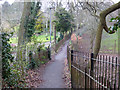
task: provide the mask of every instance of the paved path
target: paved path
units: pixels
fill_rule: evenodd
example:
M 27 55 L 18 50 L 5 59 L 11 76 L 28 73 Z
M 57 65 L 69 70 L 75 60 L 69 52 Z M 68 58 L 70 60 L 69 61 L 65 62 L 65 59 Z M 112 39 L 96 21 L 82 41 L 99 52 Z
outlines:
M 61 51 L 59 52 L 58 53 L 55 57 L 55 61 L 54 59 L 53 62 L 52 62 L 46 66 L 45 71 L 43 75 L 43 84 L 42 82 L 39 88 L 65 88 L 64 80 L 62 79 L 64 67 L 64 61 L 67 56 L 67 47 L 68 41 L 67 41 L 64 46 L 63 46 Z

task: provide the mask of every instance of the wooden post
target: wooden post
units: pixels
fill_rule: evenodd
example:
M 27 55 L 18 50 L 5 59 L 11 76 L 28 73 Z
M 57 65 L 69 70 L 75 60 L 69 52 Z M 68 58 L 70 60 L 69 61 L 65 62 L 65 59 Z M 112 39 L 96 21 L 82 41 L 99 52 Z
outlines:
M 93 78 L 93 58 L 94 54 L 92 52 L 91 55 L 91 70 L 90 74 Z M 93 81 L 94 80 L 90 79 L 90 90 L 92 90 L 94 83 L 93 85 Z

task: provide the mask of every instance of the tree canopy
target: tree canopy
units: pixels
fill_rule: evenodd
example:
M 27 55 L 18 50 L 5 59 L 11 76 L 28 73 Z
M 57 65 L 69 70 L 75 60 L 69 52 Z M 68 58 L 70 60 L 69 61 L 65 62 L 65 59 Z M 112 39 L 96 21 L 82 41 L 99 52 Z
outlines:
M 70 29 L 72 26 L 73 16 L 66 10 L 64 9 L 66 8 L 59 8 L 56 12 L 55 14 L 56 18 L 56 22 L 55 20 L 56 26 L 56 30 L 62 32 L 67 32 L 69 29 L 70 31 Z

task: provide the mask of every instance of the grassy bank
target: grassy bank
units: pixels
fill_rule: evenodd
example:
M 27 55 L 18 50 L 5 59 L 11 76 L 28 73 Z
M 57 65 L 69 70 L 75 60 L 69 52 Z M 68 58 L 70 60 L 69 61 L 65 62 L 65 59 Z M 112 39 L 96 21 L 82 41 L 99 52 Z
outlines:
M 44 43 L 45 42 L 49 42 L 50 40 L 50 34 L 46 35 L 47 34 L 43 34 L 41 35 L 37 35 L 35 36 L 37 40 L 38 41 L 42 41 Z M 14 38 L 10 38 L 10 42 L 13 44 L 17 44 L 18 42 L 18 37 L 12 37 Z M 52 40 L 54 40 L 54 36 L 52 34 L 51 39 Z M 58 36 L 58 35 L 57 34 L 57 36 Z
M 103 36 L 101 44 L 101 49 L 102 51 L 106 50 L 114 51 L 115 49 L 117 53 L 118 51 L 118 33 L 111 34 L 107 34 L 106 32 L 103 33 L 107 35 L 107 37 L 105 39 Z M 108 51 L 108 52 L 109 52 L 110 51 Z

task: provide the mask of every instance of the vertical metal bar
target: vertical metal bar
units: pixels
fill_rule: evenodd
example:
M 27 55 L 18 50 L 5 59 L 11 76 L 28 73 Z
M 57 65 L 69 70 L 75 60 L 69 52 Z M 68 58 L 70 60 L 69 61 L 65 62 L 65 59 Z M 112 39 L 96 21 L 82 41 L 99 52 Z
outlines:
M 87 90 L 87 82 L 88 84 L 87 79 L 87 74 L 86 76 L 87 71 L 87 67 L 85 67 L 85 90 Z
M 100 80 L 99 79 L 100 83 L 101 83 L 102 79 L 101 81 L 102 74 L 101 76 L 102 70 L 101 65 L 102 61 L 101 58 L 102 60 L 102 55 L 100 55 L 100 61 L 101 59 L 100 64 L 100 78 L 99 76 Z M 100 86 L 101 89 L 101 84 Z
M 86 88 L 89 88 L 89 79 L 86 74 Z M 89 72 L 89 66 L 87 67 L 86 68 L 86 73 L 88 73 L 89 74 L 88 70 Z M 89 62 L 89 58 L 87 61 L 88 66 L 89 65 L 90 65 Z M 89 57 L 89 52 L 88 54 L 88 59 Z
M 77 76 L 77 72 L 78 72 L 76 68 L 75 70 L 75 78 L 76 88 L 78 88 L 77 85 L 78 85 L 77 81 L 78 77 Z M 75 56 L 76 54 L 75 59 L 76 62 L 75 63 L 77 68 L 77 55 L 75 51 Z
M 80 68 L 80 57 L 81 59 L 80 54 L 78 60 L 79 60 L 78 65 L 79 63 L 79 70 Z M 80 71 L 79 74 L 79 89 L 80 87 L 80 81 L 81 83 L 80 79 L 81 77 L 80 76 Z
M 93 61 L 93 55 L 95 54 L 91 53 L 91 75 L 93 78 L 93 64 L 94 66 Z M 92 90 L 93 86 L 93 81 L 94 80 L 90 79 L 90 85 L 91 83 L 90 88 Z
M 72 77 L 73 79 L 72 74 L 72 70 L 74 69 L 72 69 L 73 57 L 73 50 L 71 50 L 71 88 L 73 88 L 73 84 Z
M 104 84 L 104 54 L 103 56 L 103 68 L 102 79 L 102 84 Z
M 95 65 L 94 71 L 95 69 L 95 78 L 97 81 L 97 73 L 96 75 L 97 71 L 97 60 L 95 60 L 95 64 L 94 67 Z M 95 88 L 97 88 L 97 83 L 95 81 Z
M 80 75 L 79 77 L 80 73 L 79 71 L 78 74 L 78 89 L 80 86 Z M 80 64 L 79 66 L 80 62 L 80 55 L 78 55 L 78 67 L 80 70 Z M 79 53 L 78 52 L 78 54 L 79 54 Z
M 110 63 L 109 63 L 109 67 L 108 78 L 108 83 L 110 83 Z M 109 62 L 110 62 L 111 57 L 109 55 Z M 110 89 L 110 84 L 109 87 Z
M 107 85 L 107 57 L 106 55 L 105 62 L 106 60 L 105 67 L 105 81 L 104 79 L 105 82 L 106 87 Z
M 98 60 L 97 63 L 97 81 L 99 81 L 98 76 L 99 78 L 99 62 Z M 97 82 L 97 90 L 99 86 L 99 85 Z M 99 60 L 99 54 L 97 58 Z
M 111 88 L 113 85 L 113 63 L 112 65 L 112 69 L 111 80 Z M 114 61 L 114 57 L 112 57 L 112 64 Z
M 117 80 L 116 81 L 117 71 L 117 56 L 115 59 L 116 63 L 115 70 L 115 83 L 114 87 L 116 88 L 116 84 Z
M 78 75 L 79 71 L 77 69 L 76 71 L 76 80 L 77 78 L 76 82 L 76 86 L 78 89 L 79 84 L 78 79 L 79 79 Z M 76 51 L 76 65 L 77 63 L 76 67 L 78 68 L 78 53 Z
M 79 69 L 79 55 L 78 57 L 79 54 L 77 52 L 77 66 Z M 79 89 L 79 77 L 80 79 L 79 74 L 79 70 L 77 73 L 78 80 L 77 78 L 78 86 Z

